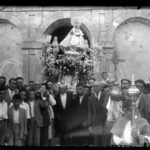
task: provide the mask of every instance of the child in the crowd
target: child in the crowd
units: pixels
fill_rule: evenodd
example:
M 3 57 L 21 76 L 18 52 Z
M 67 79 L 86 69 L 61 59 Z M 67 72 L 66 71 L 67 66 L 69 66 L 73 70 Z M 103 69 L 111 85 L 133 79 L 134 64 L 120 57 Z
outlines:
M 21 102 L 21 96 L 19 94 L 15 94 L 13 97 L 12 103 L 13 101 L 13 106 L 8 109 L 8 117 L 7 130 L 6 134 L 8 145 L 15 146 L 23 146 L 25 141 L 25 138 L 27 134 L 27 123 L 26 110 L 22 109 L 24 108 L 19 107 L 19 106 Z

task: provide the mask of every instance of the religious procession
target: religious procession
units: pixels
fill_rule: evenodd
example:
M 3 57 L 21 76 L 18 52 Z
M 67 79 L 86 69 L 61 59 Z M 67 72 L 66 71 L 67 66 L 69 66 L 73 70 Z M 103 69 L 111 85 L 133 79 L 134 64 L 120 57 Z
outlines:
M 8 49 L 3 39 L 1 43 L 1 34 L 10 41 L 14 39 L 9 45 L 14 44 L 10 49 L 12 53 L 6 60 L 8 54 L 0 56 L 2 59 L 0 71 L 0 146 L 35 146 L 39 147 L 62 146 L 91 146 L 96 147 L 119 146 L 131 146 L 140 147 L 150 143 L 150 83 L 149 78 L 143 67 L 140 72 L 141 63 L 147 62 L 148 60 L 145 54 L 142 55 L 138 49 L 145 46 L 144 43 L 138 47 L 137 44 L 143 40 L 138 38 L 144 31 L 143 38 L 150 30 L 141 23 L 139 17 L 135 20 L 131 19 L 117 27 L 113 42 L 120 41 L 114 45 L 113 53 L 101 42 L 95 46 L 91 46 L 90 34 L 84 24 L 84 19 L 78 17 L 73 17 L 68 20 L 61 19 L 50 26 L 45 32 L 45 37 L 37 40 L 36 46 L 30 41 L 26 41 L 22 49 L 23 53 L 24 67 L 20 61 L 21 56 L 17 50 L 20 49 L 14 43 L 18 42 L 19 31 L 12 24 L 0 19 L 0 45 L 4 45 L 6 49 Z M 33 23 L 37 22 L 36 13 L 29 16 L 29 24 L 31 26 L 27 37 L 31 40 L 34 33 L 31 29 Z M 100 26 L 104 26 L 105 12 L 101 12 L 99 18 Z M 26 8 L 17 8 L 15 12 L 24 12 Z M 1 8 L 2 13 L 7 13 L 8 8 Z M 139 64 L 139 54 L 145 57 Z M 124 38 L 130 41 L 132 45 L 127 45 Z M 95 7 L 89 10 L 96 14 Z M 15 30 L 15 34 L 11 37 L 11 30 Z M 138 53 L 133 55 L 133 49 L 136 49 Z M 130 49 L 130 53 L 131 58 L 126 54 Z M 138 37 L 137 41 L 133 41 L 134 37 Z M 65 10 L 64 16 L 66 11 L 71 12 L 71 10 Z M 7 37 L 7 31 L 9 31 L 9 36 Z M 112 24 L 116 27 L 116 22 Z M 123 37 L 125 32 L 127 37 Z M 115 11 L 124 11 L 118 9 Z M 25 69 L 19 69 L 23 66 Z M 36 11 L 40 11 L 39 7 Z M 40 63 L 42 67 L 39 69 Z M 37 71 L 41 70 L 41 74 Z M 102 8 L 97 9 L 102 11 Z M 102 32 L 99 29 L 99 34 Z M 30 17 L 36 18 L 35 20 Z M 28 56 L 27 60 L 24 59 Z M 3 9 L 7 12 L 2 11 Z

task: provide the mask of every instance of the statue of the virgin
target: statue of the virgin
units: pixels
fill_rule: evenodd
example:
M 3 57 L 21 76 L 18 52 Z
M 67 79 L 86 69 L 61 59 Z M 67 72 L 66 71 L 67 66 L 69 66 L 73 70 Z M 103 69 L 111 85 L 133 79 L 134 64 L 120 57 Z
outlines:
M 84 36 L 83 38 L 84 35 L 80 28 L 80 24 L 77 20 L 75 23 L 74 21 L 74 25 L 70 32 L 68 34 L 60 44 L 61 45 L 65 47 L 71 46 L 72 47 L 77 47 L 84 48 Z

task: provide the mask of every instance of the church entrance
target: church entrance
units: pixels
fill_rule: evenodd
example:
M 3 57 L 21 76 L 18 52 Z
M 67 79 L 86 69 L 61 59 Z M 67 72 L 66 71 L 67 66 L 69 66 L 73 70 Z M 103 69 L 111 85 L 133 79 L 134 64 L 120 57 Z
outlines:
M 65 18 L 67 19 L 62 19 L 58 20 L 50 25 L 43 34 L 50 35 L 49 43 L 50 42 L 51 43 L 47 49 L 46 53 L 44 56 L 46 61 L 52 54 L 57 63 L 54 64 L 55 69 L 49 69 L 52 68 L 51 66 L 46 68 L 44 72 L 46 77 L 55 82 L 67 80 L 67 82 L 72 83 L 75 79 L 77 82 L 82 80 L 82 81 L 86 82 L 87 77 L 88 79 L 89 68 L 90 68 L 92 72 L 92 67 L 86 67 L 85 69 L 85 65 L 87 65 L 92 66 L 85 62 L 84 61 L 85 57 L 87 57 L 83 55 L 90 55 L 90 53 L 88 50 L 91 44 L 91 36 L 89 31 L 85 25 L 78 20 L 72 20 L 69 18 Z M 82 61 L 82 65 L 84 62 L 84 66 L 78 66 L 80 65 L 79 61 Z M 52 73 L 55 72 L 50 70 L 53 70 L 57 71 L 56 73 Z M 81 72 L 81 67 L 84 67 Z M 77 74 L 81 74 L 82 71 L 82 76 Z M 52 53 L 50 55 L 49 51 L 50 52 Z M 52 61 L 51 63 L 48 64 L 52 64 Z M 87 59 L 89 58 L 90 60 L 89 56 Z
M 66 18 L 64 19 L 60 19 L 56 21 L 49 26 L 44 33 L 44 34 L 51 35 L 52 37 L 50 42 L 52 42 L 55 35 L 56 36 L 58 37 L 58 43 L 60 43 L 67 35 L 73 27 L 72 23 L 71 25 L 71 20 L 70 18 Z M 83 24 L 81 24 L 80 28 L 82 31 L 84 35 L 84 40 L 85 38 L 88 42 L 89 47 L 91 44 L 91 36 L 89 31 L 85 25 Z

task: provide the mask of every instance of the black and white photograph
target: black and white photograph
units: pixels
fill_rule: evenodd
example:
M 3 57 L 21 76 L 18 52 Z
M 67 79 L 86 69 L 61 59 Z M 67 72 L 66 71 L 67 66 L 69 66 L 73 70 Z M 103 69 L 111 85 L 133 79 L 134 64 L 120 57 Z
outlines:
M 19 146 L 20 147 L 54 147 L 58 146 L 63 147 L 79 147 L 88 146 L 92 147 L 123 146 L 142 147 L 150 144 L 150 7 L 134 7 L 112 6 L 19 6 L 0 6 L 0 146 L 9 147 Z

